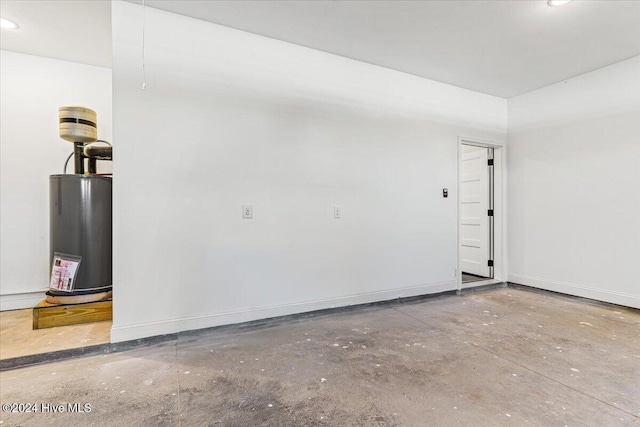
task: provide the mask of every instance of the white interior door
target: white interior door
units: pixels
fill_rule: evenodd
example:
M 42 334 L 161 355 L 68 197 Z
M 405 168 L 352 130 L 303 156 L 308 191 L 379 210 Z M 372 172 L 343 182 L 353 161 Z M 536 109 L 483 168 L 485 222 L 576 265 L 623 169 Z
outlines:
M 490 278 L 490 270 L 488 264 L 490 253 L 490 232 L 488 212 L 489 204 L 489 183 L 488 160 L 488 149 L 463 145 L 460 168 L 460 216 L 461 220 L 460 229 L 460 255 L 462 272 Z

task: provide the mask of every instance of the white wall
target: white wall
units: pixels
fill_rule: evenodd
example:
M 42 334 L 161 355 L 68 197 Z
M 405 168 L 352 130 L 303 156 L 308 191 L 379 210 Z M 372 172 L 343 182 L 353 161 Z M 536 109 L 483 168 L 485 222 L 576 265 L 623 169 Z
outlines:
M 114 320 L 112 342 L 335 306 L 456 289 L 456 192 L 442 199 L 442 188 L 456 189 L 457 137 L 461 135 L 503 141 L 506 133 L 506 101 L 352 60 L 153 9 L 146 9 L 146 90 L 142 90 L 140 6 L 116 1 L 113 5 L 114 136 L 116 141 L 114 171 Z M 241 219 L 241 205 L 253 204 L 254 220 Z M 343 219 L 333 219 L 333 205 L 343 206 Z
M 640 163 L 640 56 L 611 66 L 508 100 L 509 128 L 508 246 L 509 254 L 509 280 L 513 282 L 634 307 L 640 307 Z
M 48 284 L 49 270 L 49 216 L 48 175 L 61 173 L 65 159 L 72 150 L 72 144 L 59 138 L 58 127 L 58 106 L 76 104 L 93 108 L 98 113 L 98 129 L 100 138 L 111 140 L 111 70 L 103 68 L 4 51 L 0 51 L 0 216 L 0 310 L 31 307 L 43 299 Z

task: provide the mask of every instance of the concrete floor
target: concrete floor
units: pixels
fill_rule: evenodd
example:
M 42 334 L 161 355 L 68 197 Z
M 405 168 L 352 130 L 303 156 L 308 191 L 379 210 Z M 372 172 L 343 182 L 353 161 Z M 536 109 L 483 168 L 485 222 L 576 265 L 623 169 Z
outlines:
M 640 426 L 640 311 L 592 304 L 581 300 L 505 287 L 463 296 L 450 296 L 413 303 L 362 308 L 347 312 L 256 326 L 180 334 L 178 339 L 139 349 L 0 372 L 0 395 L 2 403 L 91 404 L 91 413 L 1 413 L 3 425 L 56 426 L 345 426 Z
M 490 277 L 486 277 L 474 275 L 463 272 L 462 273 L 462 282 L 463 284 L 481 281 L 489 280 L 492 278 Z

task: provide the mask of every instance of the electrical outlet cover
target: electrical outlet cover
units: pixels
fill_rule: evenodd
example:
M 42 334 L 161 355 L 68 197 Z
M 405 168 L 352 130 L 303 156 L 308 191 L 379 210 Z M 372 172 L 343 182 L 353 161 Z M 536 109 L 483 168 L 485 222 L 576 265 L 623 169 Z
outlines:
M 242 208 L 242 218 L 245 219 L 252 219 L 253 217 L 253 212 L 252 205 L 243 205 Z

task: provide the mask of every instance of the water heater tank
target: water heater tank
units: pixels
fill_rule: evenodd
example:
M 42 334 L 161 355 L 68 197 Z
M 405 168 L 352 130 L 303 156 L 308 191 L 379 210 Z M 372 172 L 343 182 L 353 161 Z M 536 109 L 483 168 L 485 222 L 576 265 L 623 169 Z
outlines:
M 92 294 L 111 291 L 112 287 L 112 181 L 110 177 L 70 174 L 50 176 L 50 268 L 53 262 L 55 253 L 63 254 L 80 260 L 74 286 L 70 292 L 49 289 L 50 294 L 62 296 L 72 296 Z

